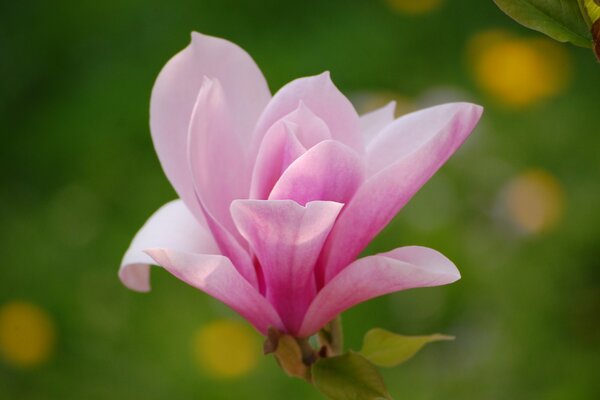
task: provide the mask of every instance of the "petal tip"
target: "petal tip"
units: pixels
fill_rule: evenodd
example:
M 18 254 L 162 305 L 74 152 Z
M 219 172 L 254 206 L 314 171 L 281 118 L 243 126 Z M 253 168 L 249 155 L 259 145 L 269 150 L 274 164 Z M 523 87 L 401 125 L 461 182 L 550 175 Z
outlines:
M 129 264 L 121 267 L 118 273 L 119 279 L 124 286 L 133 291 L 145 293 L 151 291 L 151 286 L 149 280 L 149 266 L 144 264 Z

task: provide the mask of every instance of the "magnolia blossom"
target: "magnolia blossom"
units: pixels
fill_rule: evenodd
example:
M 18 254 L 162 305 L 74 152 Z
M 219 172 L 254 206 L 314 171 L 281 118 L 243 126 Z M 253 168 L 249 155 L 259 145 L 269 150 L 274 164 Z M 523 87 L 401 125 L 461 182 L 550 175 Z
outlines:
M 180 279 L 227 304 L 264 334 L 270 326 L 298 337 L 310 337 L 344 310 L 374 297 L 401 290 L 447 284 L 461 278 L 454 264 L 436 250 L 415 246 L 403 247 L 357 260 L 358 255 L 466 139 L 479 119 L 483 108 L 469 103 L 444 104 L 394 119 L 394 103 L 360 117 L 349 101 L 333 84 L 328 73 L 293 80 L 272 96 L 260 69 L 245 51 L 226 40 L 193 33 L 191 43 L 167 63 L 156 80 L 151 96 L 150 123 L 153 142 L 163 168 L 179 197 L 158 210 L 139 231 L 124 257 L 119 274 L 124 285 L 138 291 L 149 291 L 149 264 L 158 264 Z

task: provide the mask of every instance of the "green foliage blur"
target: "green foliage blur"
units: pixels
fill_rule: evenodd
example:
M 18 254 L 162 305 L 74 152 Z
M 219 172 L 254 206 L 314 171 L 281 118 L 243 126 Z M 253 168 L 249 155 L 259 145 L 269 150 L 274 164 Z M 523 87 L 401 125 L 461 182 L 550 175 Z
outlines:
M 400 97 L 416 107 L 452 100 L 468 100 L 484 105 L 487 111 L 472 138 L 404 209 L 364 254 L 388 250 L 402 245 L 417 244 L 436 248 L 458 264 L 463 280 L 446 287 L 413 290 L 378 298 L 345 313 L 346 345 L 358 351 L 364 333 L 375 326 L 408 335 L 440 332 L 457 336 L 456 341 L 432 344 L 404 365 L 383 372 L 391 394 L 397 399 L 600 399 L 600 207 L 600 67 L 586 49 L 557 44 L 570 60 L 570 78 L 560 93 L 525 107 L 507 107 L 478 85 L 468 50 L 471 39 L 480 32 L 498 28 L 522 38 L 543 37 L 514 23 L 490 1 L 447 0 L 429 13 L 407 15 L 383 0 L 267 1 L 202 0 L 165 2 L 155 0 L 89 1 L 2 1 L 0 5 L 0 224 L 0 306 L 19 299 L 37 305 L 49 315 L 57 332 L 53 352 L 45 362 L 26 369 L 0 357 L 0 399 L 320 399 L 320 395 L 304 382 L 286 377 L 271 358 L 263 357 L 249 373 L 234 379 L 216 376 L 200 366 L 193 349 L 194 332 L 212 321 L 238 317 L 222 305 L 159 269 L 153 269 L 153 291 L 142 295 L 123 288 L 117 277 L 119 262 L 135 232 L 156 209 L 175 197 L 154 153 L 148 129 L 148 104 L 153 81 L 166 61 L 188 43 L 191 30 L 229 39 L 249 51 L 263 71 L 273 92 L 292 79 L 329 70 L 336 85 L 359 104 L 383 94 Z M 544 170 L 556 180 L 565 202 L 552 228 L 524 232 L 506 210 L 505 199 L 515 177 L 528 170 Z M 528 203 L 527 189 L 519 201 Z

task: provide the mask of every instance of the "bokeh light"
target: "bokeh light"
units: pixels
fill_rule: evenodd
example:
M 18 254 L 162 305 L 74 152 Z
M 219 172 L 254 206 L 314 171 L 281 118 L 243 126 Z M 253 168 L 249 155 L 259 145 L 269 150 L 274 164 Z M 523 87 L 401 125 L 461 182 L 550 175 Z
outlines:
M 557 87 L 556 77 L 542 78 L 545 68 L 556 71 L 556 62 L 541 62 L 537 46 L 532 56 L 534 68 L 519 61 L 512 71 L 496 71 L 499 88 L 492 92 L 476 80 L 474 57 L 467 59 L 467 48 L 480 57 L 515 41 L 528 47 L 543 35 L 519 26 L 491 1 L 456 0 L 436 1 L 412 0 L 410 14 L 405 1 L 379 1 L 262 2 L 206 0 L 168 3 L 159 1 L 79 2 L 60 0 L 49 2 L 3 2 L 0 14 L 1 72 L 10 79 L 0 80 L 0 117 L 3 129 L 0 253 L 0 306 L 21 298 L 46 310 L 56 335 L 46 360 L 25 368 L 9 359 L 7 348 L 26 350 L 24 345 L 0 345 L 0 399 L 30 400 L 51 399 L 200 399 L 323 400 L 314 388 L 281 372 L 273 358 L 261 355 L 261 337 L 226 307 L 160 269 L 152 271 L 153 292 L 141 295 L 123 288 L 116 275 L 120 260 L 136 232 L 156 209 L 177 197 L 155 154 L 148 124 L 152 85 L 167 60 L 188 44 L 191 30 L 228 39 L 244 48 L 261 68 L 273 94 L 292 79 L 330 70 L 335 84 L 363 113 L 396 100 L 398 114 L 449 101 L 472 101 L 486 108 L 475 132 L 363 253 L 363 257 L 413 244 L 438 250 L 455 263 L 464 278 L 449 286 L 405 291 L 366 302 L 343 315 L 346 347 L 360 349 L 364 333 L 373 326 L 413 335 L 441 332 L 458 336 L 451 345 L 431 347 L 401 368 L 382 371 L 392 397 L 405 400 L 526 398 L 559 400 L 600 398 L 597 367 L 600 356 L 600 286 L 598 240 L 600 236 L 600 178 L 597 110 L 600 103 L 600 68 L 588 49 L 549 42 L 567 61 L 555 95 L 532 94 L 503 101 L 510 75 L 528 73 L 539 84 Z M 540 166 L 560 181 L 568 197 L 558 218 L 539 217 L 526 231 L 509 210 L 507 193 L 526 193 L 514 184 L 530 166 Z M 238 321 L 231 330 L 248 339 L 229 339 L 209 322 L 228 317 Z M 511 195 L 528 203 L 541 195 Z M 532 90 L 526 77 L 525 82 L 517 91 Z M 26 338 L 12 335 L 11 343 Z M 511 31 L 490 31 L 498 26 Z
M 560 182 L 551 174 L 543 170 L 533 169 L 521 173 L 510 182 L 506 189 L 506 206 L 510 217 L 514 224 L 526 233 L 540 233 L 550 230 L 555 227 L 563 215 L 565 206 L 565 194 Z
M 500 104 L 516 108 L 530 106 L 542 100 L 555 96 L 564 90 L 569 80 L 571 69 L 571 64 L 569 54 L 563 46 L 549 39 L 541 37 L 529 38 L 521 38 L 504 31 L 493 30 L 480 33 L 471 39 L 469 46 L 469 57 L 475 79 L 480 88 Z
M 51 318 L 43 309 L 32 303 L 21 301 L 12 301 L 2 306 L 0 310 L 0 353 L 5 361 L 12 366 L 25 368 L 37 366 L 47 361 L 52 354 L 55 342 L 55 329 Z
M 443 4 L 443 0 L 385 0 L 388 5 L 394 10 L 400 13 L 411 14 L 415 15 L 420 14 L 424 14 L 433 11 L 437 9 Z
M 260 355 L 260 345 L 257 334 L 244 322 L 234 320 L 224 319 L 215 321 L 201 327 L 196 333 L 193 340 L 194 356 L 201 368 L 212 376 L 223 378 L 234 378 L 242 376 L 253 370 L 257 365 Z

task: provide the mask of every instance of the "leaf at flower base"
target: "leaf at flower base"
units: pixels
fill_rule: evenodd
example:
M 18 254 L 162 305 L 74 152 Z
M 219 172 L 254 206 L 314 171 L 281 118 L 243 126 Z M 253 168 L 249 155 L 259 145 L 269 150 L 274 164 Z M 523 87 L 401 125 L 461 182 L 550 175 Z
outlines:
M 366 333 L 363 342 L 363 346 L 360 353 L 371 362 L 376 365 L 382 367 L 392 367 L 400 364 L 406 361 L 416 354 L 422 347 L 431 342 L 453 340 L 454 337 L 440 334 L 436 334 L 421 336 L 405 336 L 393 333 L 379 328 L 375 328 Z
M 319 360 L 312 368 L 313 383 L 317 389 L 331 400 L 390 400 L 392 399 L 387 390 L 382 378 L 376 368 L 366 359 L 363 356 L 351 351 L 343 355 Z
M 560 42 L 569 42 L 582 47 L 592 47 L 592 37 L 590 29 L 580 7 L 579 0 L 493 0 L 502 11 L 521 24 L 529 28 L 543 33 Z

